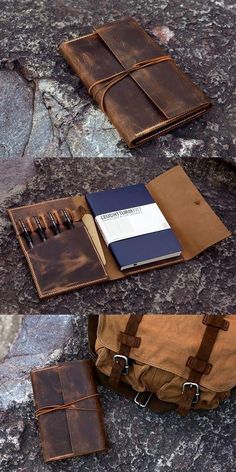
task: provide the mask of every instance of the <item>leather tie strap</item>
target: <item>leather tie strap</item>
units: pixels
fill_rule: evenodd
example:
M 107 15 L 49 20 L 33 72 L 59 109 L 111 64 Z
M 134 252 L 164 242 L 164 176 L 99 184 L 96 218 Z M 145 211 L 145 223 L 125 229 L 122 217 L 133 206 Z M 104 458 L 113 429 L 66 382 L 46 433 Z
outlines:
M 75 404 L 80 402 L 86 400 L 99 396 L 99 394 L 98 393 L 87 396 L 81 398 L 68 403 L 48 406 L 37 409 L 35 412 L 36 419 L 45 414 L 52 413 L 58 411 L 67 409 L 79 411 L 95 411 L 98 409 L 94 408 L 78 408 L 74 406 Z
M 101 110 L 105 113 L 105 106 L 104 99 L 105 101 L 105 96 L 108 90 L 117 83 L 122 80 L 131 73 L 144 68 L 163 62 L 168 61 L 174 61 L 169 55 L 165 55 L 161 56 L 155 58 L 139 62 L 135 64 L 128 69 L 124 69 L 124 70 L 103 79 L 98 80 L 93 83 L 88 89 L 89 94 L 92 94 L 92 90 L 97 86 L 103 84 L 93 95 L 94 99 L 95 99 L 98 93 L 102 91 L 100 102 Z
M 199 385 L 202 375 L 208 375 L 212 369 L 212 365 L 208 362 L 215 343 L 217 337 L 220 329 L 221 330 L 227 331 L 229 327 L 229 322 L 225 320 L 223 316 L 219 315 L 205 315 L 202 322 L 206 327 L 199 349 L 197 353 L 196 357 L 190 356 L 187 361 L 186 365 L 191 369 L 187 383 L 186 388 L 184 389 L 182 398 L 177 411 L 180 415 L 185 416 L 191 408 L 194 398 L 197 392 L 195 384 Z
M 130 315 L 129 319 L 126 326 L 124 333 L 120 332 L 118 339 L 120 342 L 120 347 L 119 351 L 118 356 L 123 356 L 128 358 L 130 351 L 132 347 L 139 347 L 141 340 L 139 337 L 135 337 L 140 323 L 142 319 L 143 315 Z M 126 364 L 125 359 L 121 357 L 117 357 L 117 358 L 114 362 L 111 373 L 109 379 L 109 385 L 113 388 L 117 388 L 119 383 Z

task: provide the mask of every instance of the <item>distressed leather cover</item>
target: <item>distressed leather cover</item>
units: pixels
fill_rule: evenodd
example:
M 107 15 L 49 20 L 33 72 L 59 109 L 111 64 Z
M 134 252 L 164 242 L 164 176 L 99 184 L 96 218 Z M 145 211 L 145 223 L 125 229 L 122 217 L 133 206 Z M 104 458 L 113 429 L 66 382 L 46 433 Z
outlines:
M 156 262 L 124 271 L 120 270 L 109 248 L 104 241 L 100 233 L 98 234 L 100 239 L 106 261 L 104 266 L 96 250 L 88 233 L 81 222 L 77 221 L 75 230 L 66 230 L 59 235 L 53 237 L 29 250 L 26 245 L 17 228 L 16 220 L 41 212 L 45 213 L 50 210 L 65 207 L 71 207 L 75 212 L 81 204 L 90 215 L 91 213 L 84 196 L 76 196 L 72 198 L 58 199 L 23 207 L 9 209 L 8 212 L 25 256 L 27 260 L 40 298 L 44 298 L 64 292 L 69 291 L 109 280 L 117 280 L 135 274 L 183 262 L 196 256 L 209 247 L 226 238 L 231 234 L 214 212 L 180 166 L 175 166 L 146 184 L 147 188 L 165 216 L 181 245 L 183 254 L 175 258 Z
M 86 207 L 85 198 L 79 196 L 72 198 L 68 198 L 53 200 L 36 204 L 17 208 L 8 211 L 18 238 L 27 261 L 40 298 L 45 298 L 62 293 L 107 280 L 108 276 L 92 240 L 87 230 L 82 221 L 77 221 L 76 212 L 79 206 Z M 17 220 L 21 218 L 25 219 L 34 215 L 46 214 L 47 212 L 56 210 L 68 207 L 74 212 L 74 228 L 69 230 L 60 226 L 62 232 L 56 236 L 52 234 L 50 230 L 47 231 L 48 240 L 44 242 L 39 242 L 38 237 L 32 233 L 32 237 L 35 245 L 32 249 L 28 248 L 23 237 L 19 233 L 17 226 Z
M 105 97 L 105 106 L 107 115 L 128 145 L 132 147 L 141 144 L 153 137 L 165 133 L 206 112 L 210 106 L 210 101 L 205 95 L 177 65 L 172 59 L 171 61 L 163 62 L 132 72 L 110 88 Z M 143 29 L 134 19 L 127 18 L 96 28 L 94 33 L 69 41 L 62 42 L 58 49 L 88 89 L 95 82 L 132 67 L 136 63 L 163 56 L 164 52 L 158 45 Z M 101 90 L 95 98 L 100 106 L 101 96 Z M 94 92 L 98 90 L 96 85 Z
M 149 391 L 155 393 L 159 399 L 167 402 L 180 403 L 182 392 L 182 385 L 188 378 L 190 370 L 186 365 L 187 358 L 196 355 L 206 327 L 203 323 L 203 315 L 161 315 L 154 315 L 148 314 L 143 316 L 136 335 L 141 339 L 140 346 L 131 348 L 129 357 L 134 360 L 127 376 L 122 376 L 122 382 L 129 383 L 137 392 Z M 236 347 L 235 343 L 236 333 L 236 315 L 226 315 L 225 319 L 229 321 L 229 331 L 220 331 L 209 360 L 212 365 L 212 369 L 209 375 L 203 375 L 201 379 L 201 400 L 196 408 L 213 408 L 219 405 L 219 401 L 227 397 L 230 391 L 236 384 Z M 100 315 L 95 346 L 97 356 L 96 365 L 98 369 L 106 375 L 110 375 L 113 363 L 113 355 L 119 352 L 119 333 L 125 330 L 129 315 L 113 315 Z
M 101 407 L 99 397 L 94 397 L 74 404 L 73 409 L 67 409 L 56 411 L 43 415 L 38 418 L 40 433 L 41 445 L 45 462 L 53 461 L 88 454 L 105 451 L 108 447 L 103 421 L 103 416 Z M 88 395 L 96 394 L 97 392 L 90 360 L 84 360 L 80 361 L 76 360 L 71 362 L 60 364 L 54 367 L 35 370 L 31 372 L 31 378 L 34 396 L 36 410 L 53 405 L 69 403 Z M 78 411 L 75 408 L 93 409 L 93 411 Z

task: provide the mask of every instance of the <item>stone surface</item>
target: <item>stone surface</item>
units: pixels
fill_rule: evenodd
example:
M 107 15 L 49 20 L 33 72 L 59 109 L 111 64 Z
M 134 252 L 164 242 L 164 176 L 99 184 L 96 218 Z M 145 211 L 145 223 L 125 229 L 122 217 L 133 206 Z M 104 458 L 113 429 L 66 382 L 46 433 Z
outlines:
M 5 356 L 0 364 L 0 410 L 5 410 L 14 403 L 20 405 L 28 400 L 29 393 L 31 392 L 31 385 L 29 375 L 30 370 L 44 366 L 51 362 L 56 362 L 62 355 L 64 346 L 73 334 L 72 317 L 68 315 L 58 315 L 55 317 L 52 315 L 42 315 L 30 316 L 24 316 L 21 327 L 18 327 L 18 335 Z M 8 326 L 9 315 L 6 319 L 5 326 Z M 5 338 L 3 331 L 0 338 Z M 19 325 L 19 320 L 14 326 Z M 11 329 L 11 335 L 15 331 Z M 4 326 L 3 319 L 1 324 Z
M 42 0 L 32 2 L 21 0 L 16 3 L 5 0 L 0 0 L 1 13 L 0 26 L 2 39 L 1 44 L 0 105 L 2 112 L 3 125 L 0 132 L 0 157 L 20 156 L 29 159 L 50 156 L 57 157 L 105 156 L 103 157 L 156 156 L 169 160 L 178 156 L 220 157 L 231 161 L 236 157 L 235 146 L 236 121 L 235 116 L 235 98 L 233 57 L 235 49 L 235 2 L 231 0 L 211 1 L 207 3 L 202 0 L 186 0 L 173 2 L 169 0 L 141 0 L 137 2 L 130 0 L 122 0 L 118 2 L 80 0 L 53 0 L 49 2 Z M 118 19 L 125 16 L 130 16 L 141 22 L 145 29 L 174 57 L 177 62 L 211 98 L 214 105 L 211 111 L 203 117 L 159 139 L 154 140 L 135 150 L 129 150 L 117 133 L 91 100 L 80 80 L 70 69 L 58 52 L 57 47 L 61 41 L 91 32 L 93 26 Z
M 34 409 L 31 390 L 28 378 L 30 369 L 44 364 L 54 364 L 57 360 L 66 361 L 76 358 L 83 358 L 88 356 L 86 327 L 87 323 L 86 317 L 78 316 L 66 323 L 65 317 L 46 316 L 37 317 L 27 316 L 23 322 L 21 333 L 5 360 L 0 365 L 1 374 L 5 363 L 13 362 L 15 366 L 13 373 L 15 384 L 25 388 L 27 395 L 21 396 L 21 390 L 15 388 L 0 411 L 0 472 L 11 472 L 83 472 L 106 472 L 111 471 L 128 472 L 167 472 L 172 470 L 194 472 L 198 470 L 205 472 L 233 472 L 235 468 L 235 441 L 236 397 L 235 393 L 215 411 L 207 412 L 192 412 L 185 418 L 179 417 L 173 413 L 158 415 L 138 407 L 133 403 L 103 388 L 99 388 L 110 446 L 108 454 L 88 456 L 46 465 L 43 461 L 39 441 L 39 435 L 36 421 L 34 417 Z M 57 339 L 60 350 L 56 349 L 49 333 L 53 325 L 62 331 L 61 340 Z M 38 322 L 46 338 L 38 337 L 35 328 Z M 25 361 L 25 350 L 31 352 L 35 349 L 37 354 Z M 7 394 L 1 386 L 0 399 L 5 398 Z M 44 349 L 47 340 L 50 348 Z M 9 381 L 6 377 L 7 386 Z M 16 353 L 19 357 L 17 361 Z
M 149 158 L 109 159 L 46 159 L 38 161 L 35 166 L 35 176 L 27 181 L 27 186 L 13 188 L 4 198 L 3 209 L 0 214 L 0 237 L 1 251 L 0 268 L 1 286 L 0 290 L 1 312 L 6 314 L 25 313 L 67 313 L 84 314 L 106 312 L 177 312 L 181 313 L 210 312 L 236 313 L 235 298 L 235 246 L 233 236 L 208 249 L 197 257 L 185 263 L 129 277 L 123 280 L 105 283 L 41 301 L 39 301 L 26 263 L 4 208 L 24 205 L 40 201 L 125 185 L 148 181 L 169 168 L 170 164 L 150 157 Z M 235 225 L 235 175 L 233 166 L 220 160 L 192 159 L 176 159 L 172 164 L 181 164 L 200 191 L 229 229 L 233 232 Z
M 17 336 L 21 328 L 21 319 L 22 319 L 21 315 L 8 315 L 7 317 L 4 315 L 0 315 L 0 360 L 5 357 L 8 351 L 9 347 L 15 339 Z

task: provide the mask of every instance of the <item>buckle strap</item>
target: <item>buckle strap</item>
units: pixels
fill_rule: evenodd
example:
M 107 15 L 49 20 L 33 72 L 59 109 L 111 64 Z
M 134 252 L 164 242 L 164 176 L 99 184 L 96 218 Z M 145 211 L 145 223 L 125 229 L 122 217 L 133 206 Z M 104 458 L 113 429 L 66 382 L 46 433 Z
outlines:
M 142 408 L 146 408 L 149 402 L 150 401 L 153 394 L 154 393 L 146 392 L 137 392 L 137 393 L 134 398 L 134 403 L 141 407 Z M 139 398 L 142 397 L 141 399 Z
M 139 325 L 142 319 L 143 315 L 130 315 L 124 332 L 119 333 L 118 337 L 118 341 L 120 341 L 120 347 L 119 351 L 113 358 L 114 361 L 109 379 L 109 385 L 113 388 L 117 388 L 120 381 L 121 377 L 125 372 L 126 376 L 128 373 L 129 362 L 128 359 L 131 347 L 137 347 L 140 343 L 141 339 L 136 337 L 136 333 Z M 132 344 L 136 344 L 137 346 L 133 346 Z M 127 344 L 123 341 L 127 341 L 128 340 Z
M 208 363 L 207 362 L 207 361 L 200 359 L 197 357 L 190 356 L 187 361 L 186 366 L 191 368 L 191 369 L 196 371 L 202 374 L 207 375 L 209 374 L 212 368 L 212 364 Z
M 229 328 L 229 321 L 225 320 L 222 315 L 205 315 L 203 319 L 203 324 L 221 329 L 225 331 L 227 331 Z
M 116 364 L 123 366 L 123 370 L 122 373 L 123 375 L 127 375 L 129 370 L 129 361 L 127 357 L 123 355 L 119 354 L 115 355 L 114 354 L 113 360 L 114 360 Z
M 192 404 L 197 404 L 200 396 L 200 389 L 199 384 L 192 382 L 185 382 L 183 385 L 183 394 L 185 391 L 186 387 L 189 387 L 189 393 L 188 391 L 189 400 L 190 398 Z
M 188 359 L 186 365 L 191 369 L 188 380 L 183 387 L 182 398 L 179 404 L 177 411 L 180 415 L 185 416 L 191 408 L 192 404 L 197 402 L 200 397 L 199 386 L 202 375 L 207 375 L 211 372 L 212 365 L 208 362 L 220 329 L 228 330 L 230 323 L 224 319 L 223 315 L 207 315 L 203 317 L 202 322 L 206 327 L 202 340 L 197 353 L 195 357 L 191 356 Z
M 130 335 L 126 333 L 122 332 L 120 332 L 118 336 L 118 340 L 119 340 L 121 344 L 124 344 L 130 347 L 135 347 L 135 348 L 139 347 L 141 342 L 141 338 L 139 337 L 133 336 L 135 335 Z

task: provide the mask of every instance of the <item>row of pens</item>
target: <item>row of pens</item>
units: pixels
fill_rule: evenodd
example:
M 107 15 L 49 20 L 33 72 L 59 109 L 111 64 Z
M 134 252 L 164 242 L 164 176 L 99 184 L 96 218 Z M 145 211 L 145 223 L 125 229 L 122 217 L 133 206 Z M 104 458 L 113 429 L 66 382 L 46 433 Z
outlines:
M 48 212 L 46 215 L 34 215 L 28 218 L 20 218 L 17 223 L 18 230 L 20 234 L 24 239 L 29 249 L 32 249 L 37 242 L 45 242 L 51 234 L 56 235 L 62 232 L 62 227 L 69 230 L 74 228 L 74 223 L 69 209 L 58 209 L 60 210 Z M 38 240 L 32 237 L 33 233 L 36 233 Z M 47 233 L 50 231 L 50 234 Z

